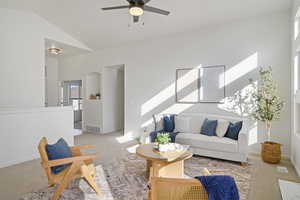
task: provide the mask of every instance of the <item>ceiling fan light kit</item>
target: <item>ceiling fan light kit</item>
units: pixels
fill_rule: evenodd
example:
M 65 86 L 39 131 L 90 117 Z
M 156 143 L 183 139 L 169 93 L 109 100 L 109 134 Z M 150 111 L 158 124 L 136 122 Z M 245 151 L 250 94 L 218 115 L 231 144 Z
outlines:
M 134 6 L 129 9 L 129 13 L 133 16 L 139 16 L 143 15 L 144 11 L 142 7 Z
M 102 10 L 106 11 L 107 10 L 125 9 L 129 9 L 129 13 L 133 16 L 133 22 L 136 23 L 139 21 L 139 18 L 142 14 L 143 16 L 144 11 L 155 13 L 163 15 L 168 15 L 171 13 L 168 11 L 145 5 L 151 0 L 128 0 L 126 1 L 130 4 L 127 6 L 123 6 L 125 5 L 119 6 L 118 6 L 102 8 Z

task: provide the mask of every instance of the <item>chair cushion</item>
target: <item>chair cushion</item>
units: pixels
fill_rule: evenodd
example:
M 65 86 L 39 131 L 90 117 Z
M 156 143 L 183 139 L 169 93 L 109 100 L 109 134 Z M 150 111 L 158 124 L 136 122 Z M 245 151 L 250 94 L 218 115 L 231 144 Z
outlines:
M 46 146 L 46 150 L 48 157 L 49 160 L 63 159 L 64 158 L 72 157 L 72 153 L 66 141 L 62 138 L 61 138 L 54 144 L 47 144 Z M 63 165 L 62 165 L 51 167 L 51 169 L 54 174 L 56 174 L 60 172 L 69 166 L 71 164 L 65 164 Z
M 163 124 L 165 133 L 166 132 L 173 132 L 175 128 L 175 122 L 174 120 L 175 116 L 173 115 L 165 115 L 163 119 Z
M 216 130 L 218 123 L 218 121 L 216 120 L 211 120 L 205 119 L 203 123 L 201 128 L 201 132 L 200 133 L 204 135 L 211 136 L 216 136 Z
M 176 137 L 176 143 L 182 144 L 185 145 L 190 145 L 191 147 L 200 148 L 208 150 L 228 152 L 238 152 L 238 141 L 234 140 L 224 137 L 221 138 L 217 136 L 208 136 L 200 134 L 188 133 L 179 133 Z
M 235 140 L 238 140 L 238 138 L 240 131 L 242 128 L 243 123 L 244 122 L 240 121 L 235 123 L 230 122 L 230 125 L 229 123 L 228 128 L 226 132 L 225 137 Z

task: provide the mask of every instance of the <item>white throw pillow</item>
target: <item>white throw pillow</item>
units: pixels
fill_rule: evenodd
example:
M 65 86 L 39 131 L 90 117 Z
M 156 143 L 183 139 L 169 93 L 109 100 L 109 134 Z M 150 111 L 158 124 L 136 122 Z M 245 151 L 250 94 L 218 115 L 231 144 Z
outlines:
M 224 137 L 224 136 L 226 133 L 229 123 L 228 121 L 224 120 L 218 120 L 218 123 L 216 131 L 216 135 L 219 137 Z
M 174 132 L 188 132 L 189 130 L 190 122 L 190 118 L 185 116 L 177 116 L 179 115 L 175 116 L 175 127 Z
M 155 115 L 153 115 L 153 118 L 155 126 L 155 131 L 159 131 L 163 130 L 164 127 L 163 124 L 164 126 L 163 121 L 163 115 L 159 114 Z

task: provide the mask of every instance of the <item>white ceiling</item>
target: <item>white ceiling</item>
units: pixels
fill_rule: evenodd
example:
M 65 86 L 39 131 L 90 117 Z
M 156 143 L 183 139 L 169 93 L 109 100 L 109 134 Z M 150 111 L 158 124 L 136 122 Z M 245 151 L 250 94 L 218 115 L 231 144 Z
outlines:
M 167 10 L 172 13 L 168 16 L 164 16 L 146 12 L 143 16 L 144 26 L 138 25 L 132 25 L 131 19 L 127 10 L 101 11 L 102 7 L 114 6 L 127 4 L 127 0 L 25 0 L 0 0 L 0 7 L 19 9 L 32 10 L 49 21 L 84 43 L 94 50 L 99 50 L 107 47 L 116 46 L 139 40 L 143 40 L 196 29 L 209 25 L 216 25 L 228 21 L 280 11 L 290 9 L 291 0 L 151 0 L 148 5 Z
M 45 51 L 47 56 L 54 57 L 60 57 L 80 55 L 90 53 L 90 51 L 83 49 L 68 45 L 67 44 L 56 41 L 55 40 L 45 39 Z M 59 48 L 63 49 L 62 50 L 62 53 L 57 55 L 52 54 L 47 50 L 52 47 Z

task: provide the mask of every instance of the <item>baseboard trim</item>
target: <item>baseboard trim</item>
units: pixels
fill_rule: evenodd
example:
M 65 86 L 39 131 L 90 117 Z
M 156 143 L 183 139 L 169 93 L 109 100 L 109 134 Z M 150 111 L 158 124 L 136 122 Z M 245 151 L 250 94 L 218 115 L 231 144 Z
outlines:
M 295 159 L 291 159 L 291 161 L 295 169 L 298 176 L 300 176 L 300 168 L 298 168 L 294 160 Z
M 39 156 L 37 155 L 33 156 L 28 156 L 27 158 L 19 159 L 12 160 L 4 162 L 0 162 L 0 169 L 3 168 L 4 168 L 20 164 L 22 164 L 22 163 L 34 160 L 39 159 Z
M 281 159 L 285 161 L 290 161 L 292 160 L 288 157 L 290 156 L 284 155 L 282 155 Z M 261 157 L 261 154 L 256 152 L 250 152 L 249 155 L 256 156 L 257 157 Z

